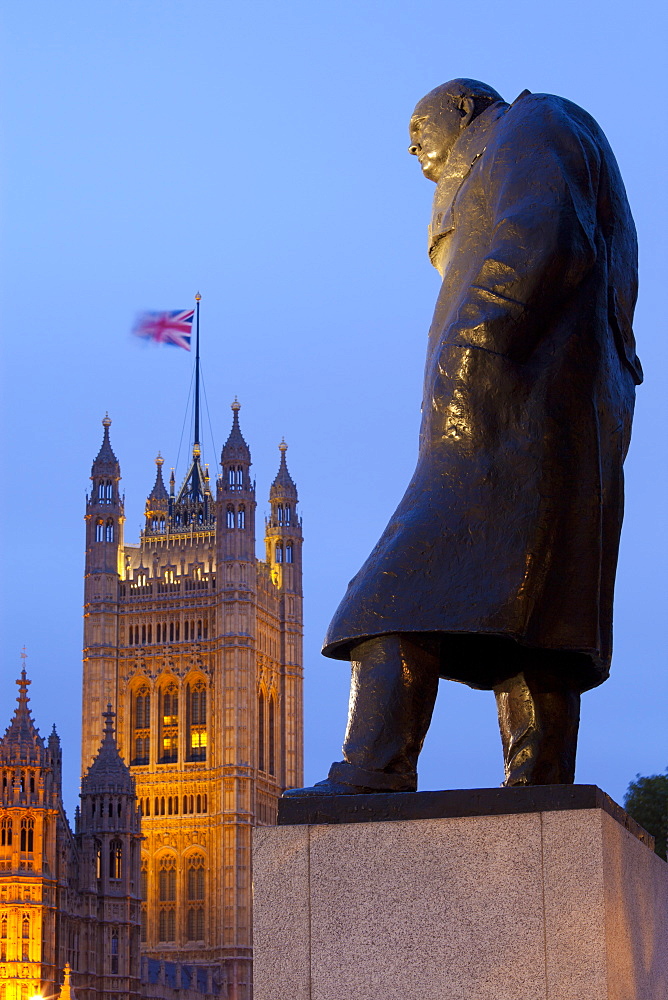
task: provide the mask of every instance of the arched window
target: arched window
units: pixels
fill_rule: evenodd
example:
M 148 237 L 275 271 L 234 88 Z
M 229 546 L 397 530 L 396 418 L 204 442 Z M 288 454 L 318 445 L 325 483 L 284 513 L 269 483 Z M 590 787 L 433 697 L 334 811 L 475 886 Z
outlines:
M 207 695 L 206 684 L 201 679 L 190 684 L 188 690 L 188 737 L 189 759 L 193 761 L 205 761 L 207 745 Z
M 275 776 L 275 696 L 269 697 L 268 712 L 268 771 L 270 775 Z
M 118 839 L 114 839 L 110 842 L 109 851 L 109 879 L 118 880 L 122 879 L 123 847 L 122 842 Z
M 100 521 L 96 523 L 96 534 L 95 538 L 96 542 L 102 542 L 104 539 L 104 522 Z
M 261 689 L 258 699 L 258 768 L 261 772 L 265 770 L 265 698 L 264 693 Z
M 245 528 L 245 508 L 241 507 L 238 512 L 237 517 L 237 526 L 240 530 Z
M 227 528 L 235 528 L 235 518 L 234 509 L 232 506 L 228 506 L 226 512 L 226 524 Z
M 241 489 L 243 485 L 243 470 L 241 466 L 238 466 L 236 470 L 236 483 L 237 489 Z
M 119 967 L 118 969 L 119 955 L 119 941 L 118 932 L 114 930 L 111 936 L 111 975 L 118 975 Z
M 149 764 L 150 732 L 150 692 L 147 685 L 142 685 L 134 696 L 134 746 L 135 754 L 132 763 L 136 765 L 145 765 Z
M 205 890 L 205 860 L 203 854 L 197 853 L 189 856 L 187 862 L 186 894 L 187 900 L 186 926 L 187 938 L 191 941 L 204 940 L 204 912 Z
M 276 508 L 277 520 L 279 525 L 283 525 L 283 517 L 284 513 L 282 504 L 278 504 Z
M 287 527 L 291 524 L 291 508 L 289 504 L 286 504 L 284 508 L 284 522 Z
M 285 549 L 285 563 L 293 563 L 293 542 L 287 542 Z
M 22 961 L 30 961 L 30 917 L 28 914 L 24 914 L 22 918 L 22 947 L 21 951 L 22 955 Z
M 160 716 L 161 723 L 160 742 L 160 763 L 172 763 L 177 761 L 178 757 L 178 690 L 176 684 L 170 683 L 161 691 L 162 706 Z
M 12 845 L 12 822 L 11 818 L 3 818 L 0 833 L 0 846 L 4 847 Z
M 282 544 L 278 543 L 275 548 L 275 559 L 276 563 L 283 563 L 283 549 Z
M 105 484 L 103 480 L 98 483 L 98 500 L 104 500 L 105 496 Z
M 159 922 L 158 932 L 159 940 L 166 942 L 175 941 L 175 923 L 177 888 L 176 858 L 172 855 L 165 855 L 158 861 L 158 874 Z
M 113 494 L 113 485 L 111 480 L 107 480 L 105 485 L 105 489 L 106 499 L 109 504 L 112 500 Z
M 23 853 L 32 853 L 34 850 L 34 821 L 30 818 L 25 818 L 21 821 L 20 844 L 20 851 Z
M 105 538 L 106 542 L 113 542 L 114 538 L 114 527 L 113 520 L 109 519 L 106 524 Z

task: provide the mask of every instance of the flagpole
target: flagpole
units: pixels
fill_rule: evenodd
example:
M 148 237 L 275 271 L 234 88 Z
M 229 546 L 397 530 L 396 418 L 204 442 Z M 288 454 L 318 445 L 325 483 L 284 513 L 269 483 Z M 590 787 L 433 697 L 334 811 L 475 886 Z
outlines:
M 200 396 L 199 394 L 200 384 L 200 339 L 199 341 L 200 329 L 199 323 L 200 317 L 200 304 L 201 296 L 199 292 L 195 295 L 196 305 L 196 354 L 195 365 L 196 369 L 195 376 L 195 404 L 194 427 L 194 445 L 198 450 L 200 445 L 199 436 Z

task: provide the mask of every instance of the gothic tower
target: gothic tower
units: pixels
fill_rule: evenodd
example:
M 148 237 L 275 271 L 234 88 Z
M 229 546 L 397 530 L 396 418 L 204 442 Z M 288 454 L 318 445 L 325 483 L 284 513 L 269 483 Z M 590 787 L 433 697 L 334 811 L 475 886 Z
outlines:
M 18 684 L 19 694 L 13 719 L 0 743 L 0 767 L 2 771 L 2 802 L 0 808 L 0 994 L 4 1000 L 22 1000 L 40 993 L 51 994 L 58 988 L 62 942 L 62 929 L 58 916 L 60 888 L 60 857 L 57 848 L 59 823 L 63 820 L 60 783 L 60 748 L 57 736 L 53 735 L 46 747 L 34 724 L 28 705 L 27 689 L 30 683 L 23 668 Z
M 252 979 L 251 834 L 253 825 L 274 822 L 281 790 L 302 782 L 301 524 L 296 512 L 297 494 L 285 464 L 285 451 L 271 494 L 272 513 L 267 522 L 266 559 L 258 560 L 255 550 L 256 487 L 250 476 L 251 454 L 239 427 L 239 404 L 234 401 L 232 428 L 223 450 L 214 500 L 207 466 L 202 466 L 200 445 L 196 440 L 187 473 L 178 491 L 173 471 L 166 489 L 162 473 L 163 459 L 158 455 L 155 482 L 145 504 L 145 523 L 138 545 L 122 543 L 123 508 L 117 491 L 121 472 L 111 449 L 106 421 L 102 448 L 93 466 L 93 494 L 87 503 L 86 613 L 84 620 L 84 768 L 88 766 L 100 740 L 98 703 L 109 700 L 117 712 L 119 746 L 135 780 L 142 817 L 142 952 L 149 958 L 182 962 L 224 979 L 216 984 L 232 1000 L 250 1000 Z
M 88 935 L 86 952 L 97 957 L 94 977 L 74 977 L 78 1000 L 98 997 L 137 999 L 142 996 L 139 982 L 140 960 L 140 855 L 141 835 L 134 781 L 118 750 L 112 726 L 114 715 L 109 705 L 105 714 L 104 736 L 97 755 L 82 780 L 80 811 L 77 824 L 77 843 L 79 855 L 79 889 L 85 901 L 84 910 L 89 919 L 84 925 Z
M 102 444 L 91 470 L 92 491 L 86 498 L 86 538 L 84 608 L 82 774 L 89 767 L 100 742 L 100 721 L 108 703 L 115 705 L 117 700 L 118 594 L 119 575 L 122 571 L 124 503 L 119 493 L 120 466 L 110 444 L 109 431 L 111 420 L 106 415 L 103 421 L 104 432 Z

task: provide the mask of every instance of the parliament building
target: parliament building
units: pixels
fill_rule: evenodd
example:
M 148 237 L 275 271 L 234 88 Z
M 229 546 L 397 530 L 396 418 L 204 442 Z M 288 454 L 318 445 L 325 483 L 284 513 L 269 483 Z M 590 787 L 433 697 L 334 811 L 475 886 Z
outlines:
M 264 559 L 256 557 L 256 496 L 250 452 L 240 430 L 238 402 L 214 483 L 202 461 L 197 432 L 188 471 L 178 490 L 173 471 L 166 487 L 160 455 L 145 509 L 145 524 L 137 544 L 125 544 L 120 465 L 112 449 L 107 416 L 101 447 L 91 469 L 92 488 L 86 500 L 82 740 L 82 804 L 71 832 L 60 799 L 59 747 L 54 733 L 45 746 L 28 715 L 24 693 L 0 749 L 6 776 L 0 818 L 0 839 L 12 809 L 17 832 L 24 820 L 34 822 L 32 865 L 45 881 L 39 891 L 30 883 L 31 948 L 22 951 L 20 894 L 27 884 L 20 831 L 13 835 L 11 861 L 0 861 L 0 903 L 12 906 L 0 914 L 0 934 L 11 925 L 13 968 L 0 963 L 0 1000 L 27 1000 L 35 994 L 58 996 L 68 962 L 67 991 L 86 1000 L 136 998 L 252 1000 L 251 832 L 254 826 L 274 823 L 281 791 L 303 782 L 302 633 L 302 534 L 297 491 L 286 464 L 287 445 L 281 442 L 279 470 L 269 490 L 269 512 L 264 524 Z

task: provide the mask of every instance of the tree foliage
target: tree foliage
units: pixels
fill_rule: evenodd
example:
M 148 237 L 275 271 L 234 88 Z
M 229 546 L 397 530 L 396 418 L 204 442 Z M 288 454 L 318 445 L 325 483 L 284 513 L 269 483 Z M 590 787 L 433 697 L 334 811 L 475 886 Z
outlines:
M 655 850 L 665 861 L 668 830 L 668 768 L 666 773 L 643 777 L 637 774 L 635 780 L 630 782 L 624 798 L 624 806 L 629 815 L 634 819 L 646 830 L 655 837 L 656 843 Z

